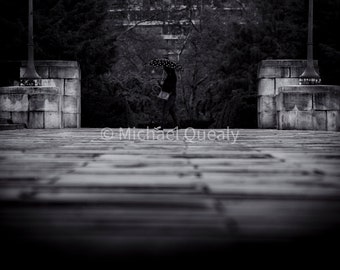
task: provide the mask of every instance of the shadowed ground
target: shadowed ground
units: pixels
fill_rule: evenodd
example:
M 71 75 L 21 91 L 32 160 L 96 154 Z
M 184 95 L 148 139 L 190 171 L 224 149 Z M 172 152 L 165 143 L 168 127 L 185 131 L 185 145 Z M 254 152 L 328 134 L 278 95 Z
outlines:
M 173 257 L 196 261 L 211 258 L 229 261 L 242 256 L 254 255 L 258 258 L 279 255 L 308 256 L 309 260 L 323 252 L 331 258 L 336 251 L 331 245 L 339 242 L 340 206 L 340 133 L 305 131 L 240 130 L 235 144 L 230 130 L 224 130 L 224 140 L 203 140 L 203 129 L 199 138 L 182 130 L 178 132 L 178 137 L 163 138 L 157 132 L 157 137 L 145 141 L 140 138 L 121 138 L 119 129 L 105 132 L 106 139 L 102 138 L 100 129 L 60 130 L 17 130 L 0 132 L 0 198 L 1 238 L 6 248 L 5 256 L 19 258 L 29 257 L 33 261 L 37 258 L 62 258 L 88 260 L 101 260 L 164 259 L 174 262 Z

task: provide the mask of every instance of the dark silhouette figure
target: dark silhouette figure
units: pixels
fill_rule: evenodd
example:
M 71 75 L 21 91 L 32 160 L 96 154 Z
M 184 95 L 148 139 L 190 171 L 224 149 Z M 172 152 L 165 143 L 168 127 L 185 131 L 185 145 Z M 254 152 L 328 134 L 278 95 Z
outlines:
M 163 67 L 167 75 L 163 83 L 162 87 L 162 91 L 166 92 L 170 94 L 168 100 L 164 100 L 163 109 L 162 128 L 164 128 L 166 123 L 167 118 L 169 114 L 170 113 L 175 125 L 175 127 L 178 127 L 178 120 L 176 114 L 176 92 L 177 78 L 175 70 L 171 68 L 165 66 Z

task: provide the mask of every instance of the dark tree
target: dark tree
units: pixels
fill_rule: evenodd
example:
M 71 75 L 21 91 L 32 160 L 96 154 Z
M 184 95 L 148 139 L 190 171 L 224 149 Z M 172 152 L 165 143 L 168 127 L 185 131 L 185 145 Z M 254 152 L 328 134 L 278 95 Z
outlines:
M 306 58 L 307 24 L 307 1 L 295 0 L 230 0 L 231 3 L 240 8 L 236 15 L 227 15 L 215 8 L 221 6 L 223 1 L 186 1 L 188 8 L 181 13 L 169 10 L 170 6 L 164 3 L 151 12 L 145 5 L 145 18 L 161 20 L 170 14 L 178 21 L 188 20 L 185 27 L 178 23 L 179 33 L 190 33 L 186 38 L 177 41 L 184 72 L 180 74 L 178 82 L 179 118 L 184 121 L 183 126 L 188 125 L 200 127 L 256 127 L 257 109 L 256 101 L 257 91 L 257 80 L 256 76 L 258 63 L 263 59 Z M 82 107 L 83 125 L 92 127 L 109 126 L 145 126 L 156 120 L 161 114 L 161 107 L 157 105 L 157 90 L 153 87 L 157 79 L 151 78 L 144 64 L 153 57 L 160 57 L 159 48 L 167 48 L 156 33 L 139 31 L 138 23 L 131 27 L 120 26 L 116 28 L 110 25 L 107 0 L 35 0 L 35 27 L 36 59 L 76 60 L 81 64 L 82 74 Z M 340 25 L 340 0 L 315 0 L 315 57 L 319 62 L 321 76 L 325 84 L 340 84 L 340 45 L 338 35 L 338 25 Z M 21 60 L 27 58 L 27 0 L 0 1 L 0 60 Z M 206 8 L 193 12 L 193 7 L 201 3 L 210 3 Z M 193 24 L 193 14 L 198 17 L 197 25 Z

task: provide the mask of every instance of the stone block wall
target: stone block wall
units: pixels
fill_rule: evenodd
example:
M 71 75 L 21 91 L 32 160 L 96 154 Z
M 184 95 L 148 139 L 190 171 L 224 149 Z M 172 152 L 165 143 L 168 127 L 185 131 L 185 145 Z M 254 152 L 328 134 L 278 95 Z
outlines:
M 276 101 L 275 97 L 278 93 L 279 88 L 284 86 L 295 85 L 299 85 L 299 77 L 303 72 L 307 64 L 305 60 L 264 60 L 259 64 L 258 73 L 258 128 L 277 128 Z M 315 65 L 317 68 L 317 61 L 315 61 Z
M 79 65 L 76 61 L 36 61 L 35 63 L 37 72 L 42 78 L 41 82 L 43 87 L 55 87 L 59 89 L 62 100 L 60 105 L 61 115 L 61 124 L 62 128 L 81 128 L 81 73 Z M 22 62 L 22 65 L 20 69 L 20 79 L 25 72 L 26 62 Z
M 15 86 L 11 87 L 0 87 L 0 118 L 10 119 L 15 124 L 25 124 L 27 128 L 37 129 L 50 128 L 62 128 L 61 107 L 62 99 L 61 101 L 60 89 L 55 87 L 32 87 Z
M 297 86 L 289 86 L 281 87 L 277 96 L 276 95 L 277 117 L 278 129 L 318 130 L 340 131 L 340 86 L 319 85 Z

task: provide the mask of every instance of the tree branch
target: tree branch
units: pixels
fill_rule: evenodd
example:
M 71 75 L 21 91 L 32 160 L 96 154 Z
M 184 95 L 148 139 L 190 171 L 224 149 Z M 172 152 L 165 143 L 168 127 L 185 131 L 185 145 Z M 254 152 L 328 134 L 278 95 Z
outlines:
M 142 23 L 145 22 L 152 20 L 155 17 L 157 17 L 155 16 L 159 14 L 155 14 L 151 16 L 150 16 L 147 18 L 137 22 L 132 26 L 128 27 L 129 28 L 119 34 L 116 39 L 118 40 L 119 38 L 132 30 Z
M 246 5 L 240 0 L 235 0 L 236 3 L 240 6 L 241 6 L 242 10 L 245 11 L 246 11 Z
M 188 42 L 189 38 L 191 34 L 191 32 L 189 33 L 188 34 L 185 39 L 183 43 L 183 45 L 180 51 L 179 56 L 181 56 Z

